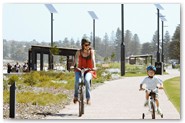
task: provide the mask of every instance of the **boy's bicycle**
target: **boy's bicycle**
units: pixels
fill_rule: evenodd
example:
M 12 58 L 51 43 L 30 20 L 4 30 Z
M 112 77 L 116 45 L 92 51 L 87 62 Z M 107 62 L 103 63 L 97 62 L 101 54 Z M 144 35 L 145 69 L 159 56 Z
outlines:
M 156 117 L 157 106 L 156 105 L 156 92 L 158 91 L 158 87 L 157 86 L 154 90 L 144 89 L 145 90 L 149 92 L 149 97 L 148 104 L 149 112 L 151 113 L 152 119 L 155 119 Z M 146 118 L 145 117 L 145 113 L 142 114 L 142 119 Z M 163 114 L 160 114 L 161 118 L 163 118 Z
M 89 68 L 85 68 L 81 69 L 79 68 L 75 68 L 81 72 L 81 81 L 79 83 L 78 95 L 79 109 L 79 117 L 83 116 L 81 115 L 84 114 L 84 98 L 85 84 L 85 80 L 84 76 L 85 78 L 85 73 L 90 70 Z

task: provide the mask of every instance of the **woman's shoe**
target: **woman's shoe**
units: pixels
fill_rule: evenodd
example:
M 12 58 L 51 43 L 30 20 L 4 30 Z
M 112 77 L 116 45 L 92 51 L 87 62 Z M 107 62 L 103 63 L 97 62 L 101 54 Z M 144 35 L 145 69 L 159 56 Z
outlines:
M 90 105 L 91 104 L 90 99 L 87 99 L 87 104 Z
M 76 98 L 75 96 L 73 100 L 73 101 L 75 105 L 78 100 L 77 96 Z

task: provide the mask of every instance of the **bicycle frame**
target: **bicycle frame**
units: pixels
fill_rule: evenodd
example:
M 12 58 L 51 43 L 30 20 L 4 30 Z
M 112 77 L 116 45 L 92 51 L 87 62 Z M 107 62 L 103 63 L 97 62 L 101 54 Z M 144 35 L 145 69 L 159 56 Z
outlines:
M 156 92 L 152 90 L 149 92 L 149 102 L 148 107 L 149 105 L 149 111 L 151 112 L 152 118 L 153 119 L 155 119 L 155 112 L 157 111 L 156 104 Z
M 155 112 L 157 111 L 156 104 L 156 93 L 158 90 L 158 88 L 156 88 L 152 90 L 146 89 L 144 90 L 147 91 L 149 93 L 148 106 L 150 114 L 151 112 L 152 119 L 155 119 Z M 144 119 L 145 115 L 143 112 L 142 118 Z

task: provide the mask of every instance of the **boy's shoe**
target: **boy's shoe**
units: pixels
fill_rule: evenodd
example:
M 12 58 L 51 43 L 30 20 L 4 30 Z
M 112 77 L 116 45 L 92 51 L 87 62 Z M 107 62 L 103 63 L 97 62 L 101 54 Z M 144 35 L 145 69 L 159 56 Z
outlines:
M 87 104 L 90 105 L 91 104 L 90 99 L 87 99 Z
M 145 107 L 148 106 L 148 100 L 146 100 L 144 104 Z
M 78 100 L 77 96 L 76 98 L 75 96 L 73 100 L 73 101 L 75 105 Z
M 160 108 L 159 106 L 157 109 L 158 114 L 162 115 L 163 114 L 161 109 Z

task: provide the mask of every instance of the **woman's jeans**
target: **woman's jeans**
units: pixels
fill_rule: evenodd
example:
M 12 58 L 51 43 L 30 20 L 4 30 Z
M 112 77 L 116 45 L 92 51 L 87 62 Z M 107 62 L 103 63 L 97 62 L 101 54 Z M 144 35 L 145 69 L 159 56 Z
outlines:
M 89 72 L 85 74 L 85 79 L 86 93 L 86 99 L 90 99 L 90 82 L 92 78 L 92 74 Z M 79 82 L 81 82 L 81 72 L 76 71 L 75 74 L 75 90 L 74 97 L 78 97 L 78 92 Z

